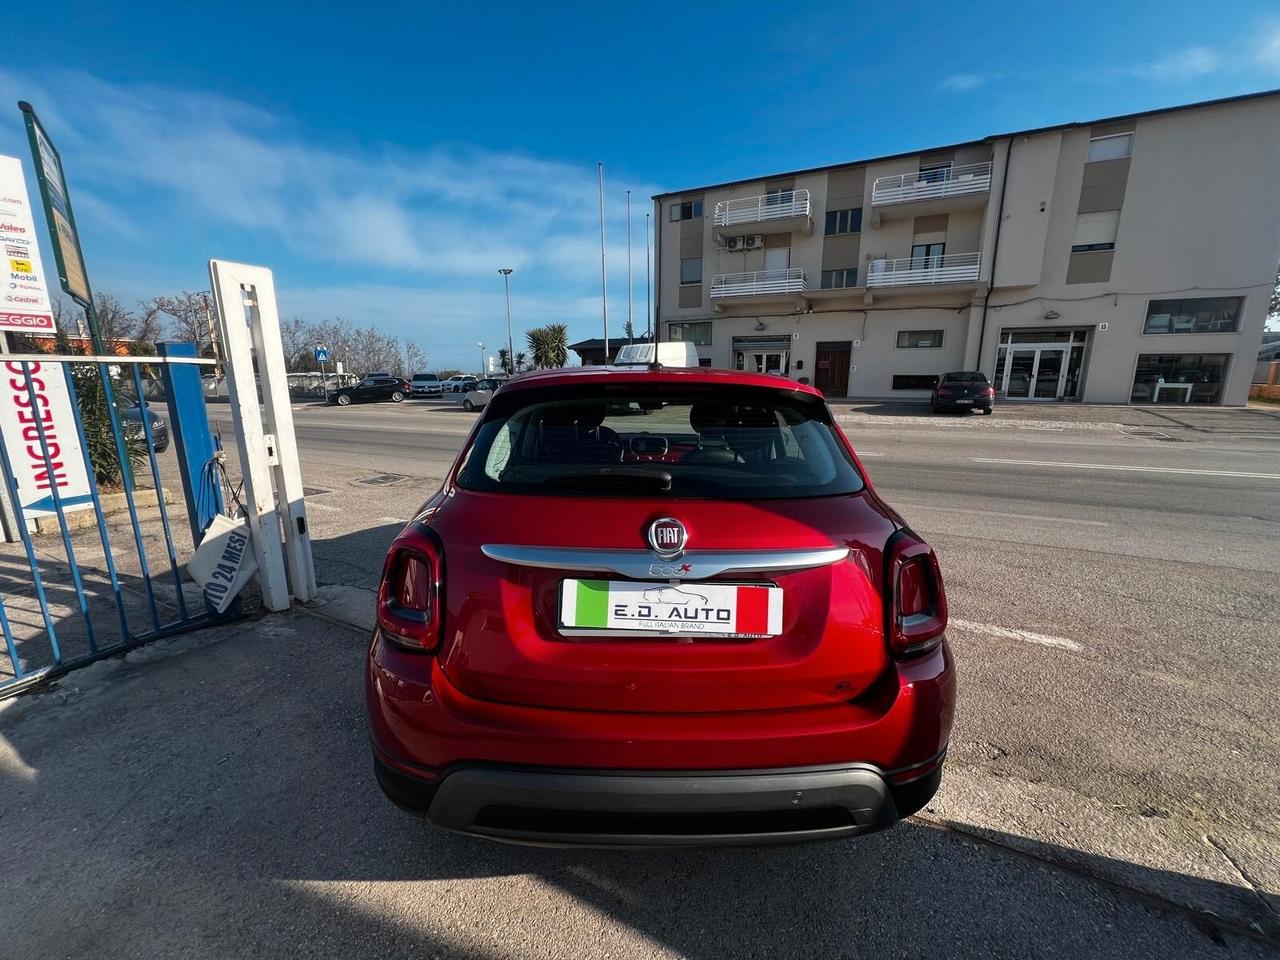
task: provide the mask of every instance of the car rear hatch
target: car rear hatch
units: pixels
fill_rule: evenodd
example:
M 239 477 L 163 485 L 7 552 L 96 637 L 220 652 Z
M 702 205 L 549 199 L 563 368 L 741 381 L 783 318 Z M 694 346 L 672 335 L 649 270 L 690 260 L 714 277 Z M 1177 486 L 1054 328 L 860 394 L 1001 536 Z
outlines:
M 550 441 L 530 447 L 511 426 L 523 401 L 498 393 L 452 491 L 429 521 L 444 545 L 445 625 L 440 663 L 450 681 L 469 696 L 500 702 L 578 710 L 679 713 L 796 708 L 846 701 L 865 693 L 886 672 L 887 660 L 881 592 L 882 548 L 896 527 L 859 477 L 820 400 L 796 399 L 774 423 L 707 423 L 708 403 L 699 398 L 642 416 L 612 403 L 613 414 L 589 428 L 611 436 L 603 461 L 575 446 L 567 461 L 557 458 Z M 621 631 L 609 614 L 622 600 L 641 602 L 694 623 L 687 629 Z M 688 538 L 681 556 L 664 559 L 648 541 L 655 520 L 678 519 Z M 554 402 L 536 427 L 540 442 L 565 424 Z M 695 626 L 723 615 L 735 625 L 707 634 Z M 716 491 L 715 482 L 739 483 L 748 484 L 735 495 Z M 587 475 L 581 484 L 569 476 L 554 473 L 563 465 Z M 604 599 L 583 615 L 581 597 Z M 673 475 L 669 491 L 653 473 Z M 733 461 L 722 455 L 728 431 Z M 775 474 L 778 484 L 766 490 L 759 485 Z M 519 464 L 521 451 L 535 450 L 531 460 Z M 800 467 L 804 457 L 817 466 L 810 473 Z M 785 490 L 811 495 L 777 498 Z

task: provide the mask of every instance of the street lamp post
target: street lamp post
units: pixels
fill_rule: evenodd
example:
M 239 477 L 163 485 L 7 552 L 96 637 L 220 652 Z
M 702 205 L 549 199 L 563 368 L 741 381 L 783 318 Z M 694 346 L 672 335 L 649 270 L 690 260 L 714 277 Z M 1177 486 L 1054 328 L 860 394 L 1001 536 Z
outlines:
M 485 344 L 482 342 L 478 342 L 477 345 L 480 352 L 480 377 L 485 376 L 485 356 L 484 358 Z
M 508 329 L 508 362 L 510 366 L 510 372 L 513 376 L 517 372 L 515 364 L 513 342 L 509 285 L 509 277 L 514 268 L 499 268 L 498 272 L 503 275 L 506 300 L 507 323 Z

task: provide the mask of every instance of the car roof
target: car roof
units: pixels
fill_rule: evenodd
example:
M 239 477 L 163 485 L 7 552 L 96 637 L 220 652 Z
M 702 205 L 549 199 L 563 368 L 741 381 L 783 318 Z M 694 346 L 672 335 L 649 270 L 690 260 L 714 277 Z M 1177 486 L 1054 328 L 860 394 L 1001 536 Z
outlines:
M 526 389 L 565 386 L 585 386 L 604 382 L 638 384 L 652 383 L 675 384 L 709 384 L 727 386 L 743 386 L 790 390 L 799 393 L 822 397 L 821 393 L 811 386 L 776 375 L 703 367 L 590 366 L 531 371 L 503 383 L 504 392 Z

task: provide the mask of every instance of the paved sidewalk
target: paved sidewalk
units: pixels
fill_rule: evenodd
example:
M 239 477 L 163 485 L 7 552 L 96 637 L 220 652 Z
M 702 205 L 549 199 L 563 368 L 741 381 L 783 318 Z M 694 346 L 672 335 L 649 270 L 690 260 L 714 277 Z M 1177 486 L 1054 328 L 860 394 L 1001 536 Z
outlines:
M 1176 862 L 1157 869 L 1121 864 L 1140 876 L 1140 896 L 1105 878 L 1124 877 L 1106 858 L 1007 835 L 984 823 L 958 833 L 944 822 L 910 821 L 891 832 L 851 841 L 799 847 L 677 852 L 564 851 L 506 847 L 436 832 L 382 800 L 370 774 L 359 682 L 365 632 L 297 611 L 168 641 L 75 673 L 48 693 L 7 702 L 0 710 L 0 816 L 7 850 L 0 880 L 0 955 L 10 958 L 212 957 L 724 958 L 835 957 L 1274 957 L 1275 942 L 1203 915 L 1234 888 L 1186 874 Z M 1189 900 L 1200 912 L 1174 905 Z
M 938 423 L 965 423 L 993 427 L 1014 425 L 1031 427 L 1148 430 L 1187 436 L 1220 434 L 1272 436 L 1280 440 L 1280 406 L 1253 404 L 1246 407 L 1177 406 L 1173 405 L 1149 406 L 1066 403 L 1024 403 L 997 401 L 992 417 L 960 414 L 933 414 L 926 401 L 848 401 L 835 399 L 828 401 L 834 413 L 852 418 L 888 422 L 899 420 L 909 423 L 922 419 Z

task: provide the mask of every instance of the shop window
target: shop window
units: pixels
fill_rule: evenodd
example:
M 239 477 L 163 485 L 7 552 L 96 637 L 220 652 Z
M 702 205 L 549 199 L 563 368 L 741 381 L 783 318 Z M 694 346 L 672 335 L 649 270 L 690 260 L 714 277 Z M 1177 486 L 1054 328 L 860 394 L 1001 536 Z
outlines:
M 1229 354 L 1142 354 L 1138 358 L 1130 399 L 1131 403 L 1181 403 L 1220 404 Z
M 1223 297 L 1219 298 L 1192 298 L 1161 300 L 1153 300 L 1149 302 L 1144 328 L 1144 334 L 1213 333 L 1233 333 L 1238 331 L 1243 304 L 1243 297 Z
M 932 390 L 937 380 L 937 375 L 922 374 L 924 375 L 892 375 L 892 390 Z
M 897 333 L 897 348 L 940 348 L 943 344 L 944 330 L 904 330 Z

